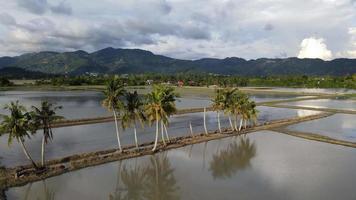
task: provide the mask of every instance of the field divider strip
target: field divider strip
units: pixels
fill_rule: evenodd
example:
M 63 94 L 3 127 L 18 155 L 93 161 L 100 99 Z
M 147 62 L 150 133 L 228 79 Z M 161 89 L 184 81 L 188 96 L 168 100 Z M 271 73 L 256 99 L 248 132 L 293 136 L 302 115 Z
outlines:
M 339 145 L 356 148 L 356 143 L 343 140 L 341 140 L 333 138 L 319 134 L 315 133 L 305 132 L 290 130 L 287 129 L 287 127 L 281 127 L 272 129 L 274 131 L 280 133 L 305 139 L 317 141 L 332 144 Z

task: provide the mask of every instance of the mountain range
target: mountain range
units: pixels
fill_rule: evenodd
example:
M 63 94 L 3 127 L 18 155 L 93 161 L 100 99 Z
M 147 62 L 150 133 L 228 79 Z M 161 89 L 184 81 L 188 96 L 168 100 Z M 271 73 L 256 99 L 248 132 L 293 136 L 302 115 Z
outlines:
M 156 55 L 149 51 L 138 49 L 117 49 L 109 47 L 98 51 L 90 53 L 80 50 L 72 52 L 52 52 L 48 51 L 33 53 L 29 53 L 13 57 L 0 57 L 0 75 L 12 69 L 27 72 L 38 72 L 44 74 L 58 74 L 79 75 L 89 73 L 112 74 L 149 73 L 164 73 L 168 74 L 181 73 L 210 73 L 228 75 L 255 76 L 284 75 L 331 75 L 338 76 L 352 74 L 356 74 L 356 59 L 349 59 L 343 58 L 326 61 L 319 59 L 301 59 L 293 57 L 287 58 L 263 58 L 248 60 L 242 58 L 230 57 L 222 59 L 210 58 L 204 58 L 196 60 L 187 60 L 171 58 L 166 56 Z

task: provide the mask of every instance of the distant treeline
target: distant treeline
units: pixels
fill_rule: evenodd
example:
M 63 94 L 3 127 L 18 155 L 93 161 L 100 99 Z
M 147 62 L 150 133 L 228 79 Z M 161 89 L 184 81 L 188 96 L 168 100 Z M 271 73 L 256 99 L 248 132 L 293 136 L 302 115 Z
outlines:
M 0 77 L 0 87 L 4 87 L 11 86 L 14 84 L 6 78 Z
M 179 74 L 175 75 L 153 74 L 143 74 L 139 75 L 124 75 L 118 76 L 124 85 L 132 86 L 147 85 L 157 83 L 165 83 L 173 85 L 196 86 L 208 86 L 215 85 L 224 87 L 225 86 L 243 87 L 248 86 L 282 87 L 296 87 L 319 88 L 345 88 L 356 89 L 356 75 L 342 76 L 333 77 L 331 76 L 320 77 L 304 76 L 280 76 L 258 77 L 225 76 L 218 75 L 198 74 Z M 87 76 L 59 77 L 39 80 L 35 81 L 37 85 L 51 85 L 56 86 L 67 85 L 71 86 L 88 85 L 104 85 L 111 76 Z

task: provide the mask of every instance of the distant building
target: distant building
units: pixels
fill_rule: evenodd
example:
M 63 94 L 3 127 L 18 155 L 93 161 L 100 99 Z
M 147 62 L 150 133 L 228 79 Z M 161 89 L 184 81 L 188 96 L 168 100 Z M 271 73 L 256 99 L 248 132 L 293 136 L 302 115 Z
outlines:
M 146 84 L 149 85 L 153 84 L 153 80 L 146 80 Z
M 185 83 L 181 80 L 180 79 L 177 83 L 178 87 L 182 87 L 184 84 Z

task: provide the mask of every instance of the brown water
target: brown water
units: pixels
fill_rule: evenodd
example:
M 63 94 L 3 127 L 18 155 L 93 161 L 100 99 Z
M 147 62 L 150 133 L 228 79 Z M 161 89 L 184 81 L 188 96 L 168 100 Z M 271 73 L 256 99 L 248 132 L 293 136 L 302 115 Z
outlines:
M 306 140 L 268 131 L 263 131 L 244 136 L 227 138 L 189 146 L 149 156 L 121 161 L 84 169 L 30 184 L 21 187 L 11 188 L 6 192 L 8 199 L 70 199 L 153 199 L 157 200 L 188 199 L 196 200 L 205 199 L 215 200 L 220 199 L 285 199 L 298 200 L 311 199 L 315 200 L 356 199 L 355 185 L 356 181 L 356 149 Z

